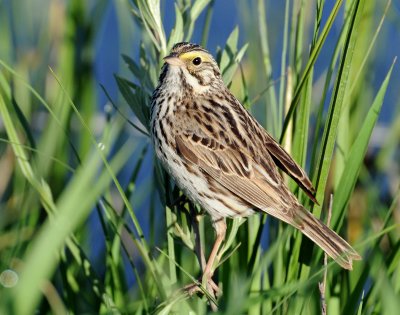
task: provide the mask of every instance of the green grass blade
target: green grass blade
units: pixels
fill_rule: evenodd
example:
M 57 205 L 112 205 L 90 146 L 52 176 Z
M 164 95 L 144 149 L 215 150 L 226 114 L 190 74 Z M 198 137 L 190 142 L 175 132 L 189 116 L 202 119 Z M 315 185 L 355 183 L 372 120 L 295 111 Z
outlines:
M 349 200 L 355 186 L 358 176 L 368 145 L 373 129 L 376 125 L 390 79 L 395 61 L 394 61 L 385 78 L 378 92 L 359 132 L 357 137 L 354 142 L 346 159 L 346 163 L 335 194 L 333 204 L 333 214 L 332 219 L 333 225 L 336 225 L 340 216 L 345 212 L 345 208 Z
M 363 1 L 357 0 L 353 2 L 353 8 L 349 24 L 346 41 L 345 42 L 334 89 L 330 104 L 327 118 L 322 139 L 322 143 L 317 165 L 317 171 L 314 175 L 314 182 L 316 186 L 316 198 L 319 202 L 321 206 L 314 206 L 315 214 L 318 218 L 321 212 L 328 175 L 331 164 L 331 159 L 335 144 L 338 125 L 339 120 L 344 97 L 348 84 L 349 71 L 354 49 L 355 43 L 357 39 L 357 27 L 360 21 L 362 14 Z
M 317 58 L 329 32 L 338 13 L 342 3 L 342 0 L 338 0 L 335 4 L 328 19 L 326 24 L 321 33 L 321 34 L 315 44 L 314 48 L 311 52 L 309 59 L 300 79 L 298 84 L 296 87 L 291 105 L 287 115 L 286 115 L 280 140 L 281 143 L 283 139 L 287 128 L 287 127 L 295 109 L 300 98 L 302 88 L 305 84 L 311 70 Z

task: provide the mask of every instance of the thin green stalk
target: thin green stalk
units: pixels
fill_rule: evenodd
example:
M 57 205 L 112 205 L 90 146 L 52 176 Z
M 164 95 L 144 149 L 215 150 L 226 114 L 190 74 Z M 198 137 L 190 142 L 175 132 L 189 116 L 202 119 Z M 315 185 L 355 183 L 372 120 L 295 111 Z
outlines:
M 174 224 L 173 219 L 172 213 L 171 209 L 167 206 L 165 207 L 166 219 L 166 225 L 168 230 L 167 233 L 167 245 L 168 249 L 169 265 L 169 274 L 170 280 L 172 285 L 176 284 L 177 280 L 176 268 L 175 261 L 176 261 L 175 256 L 175 250 L 174 239 L 171 231 Z
M 337 15 L 341 6 L 343 0 L 338 0 L 335 5 L 331 13 L 325 26 L 322 31 L 320 36 L 315 44 L 315 46 L 310 55 L 310 57 L 297 86 L 295 90 L 293 99 L 289 110 L 284 122 L 283 128 L 280 139 L 280 142 L 282 142 L 284 136 L 288 125 L 291 118 L 300 98 L 301 93 L 300 93 L 318 56 L 323 45 Z
M 319 218 L 321 211 L 323 198 L 325 190 L 333 152 L 335 143 L 339 119 L 344 97 L 348 82 L 349 71 L 352 58 L 354 51 L 355 43 L 357 39 L 357 27 L 362 14 L 363 0 L 354 0 L 353 7 L 346 40 L 344 46 L 342 56 L 339 67 L 335 86 L 331 101 L 322 139 L 322 144 L 317 165 L 317 170 L 318 170 L 314 176 L 314 182 L 316 186 L 316 199 L 320 201 L 320 206 L 314 206 L 314 214 Z
M 287 51 L 288 43 L 289 35 L 288 37 L 289 19 L 289 9 L 290 5 L 289 0 L 285 0 L 285 14 L 284 21 L 283 40 L 282 38 L 283 43 L 281 57 L 281 70 L 280 68 L 281 78 L 279 90 L 278 114 L 278 123 L 277 130 L 280 134 L 282 131 L 282 125 L 284 114 L 284 103 L 285 87 L 285 83 L 288 81 L 285 79 L 287 74 L 286 72 L 287 65 L 286 67 Z M 286 90 L 292 87 L 286 85 Z
M 209 33 L 211 25 L 211 22 L 213 14 L 213 8 L 215 0 L 211 0 L 207 7 L 206 15 L 202 33 L 201 40 L 201 45 L 204 47 L 208 46 L 207 45 Z
M 263 62 L 263 67 L 264 71 L 267 81 L 270 81 L 272 78 L 272 68 L 270 52 L 268 42 L 268 33 L 266 19 L 265 7 L 264 0 L 258 0 L 257 8 L 259 13 L 258 15 L 259 31 L 259 38 L 261 47 L 261 51 Z M 271 115 L 267 115 L 266 119 L 267 123 L 271 126 L 272 133 L 276 135 L 277 133 L 278 119 L 281 119 L 278 116 L 277 106 L 277 102 L 274 88 L 270 88 L 267 93 L 267 101 L 268 107 L 271 111 Z

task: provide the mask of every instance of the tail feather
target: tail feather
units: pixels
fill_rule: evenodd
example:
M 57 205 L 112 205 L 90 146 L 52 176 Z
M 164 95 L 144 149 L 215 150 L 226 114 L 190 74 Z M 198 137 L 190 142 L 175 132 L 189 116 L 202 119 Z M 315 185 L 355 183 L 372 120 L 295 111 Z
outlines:
M 362 258 L 345 240 L 315 217 L 307 210 L 301 206 L 298 209 L 299 220 L 296 223 L 298 224 L 297 228 L 320 247 L 342 267 L 351 271 L 353 260 L 361 260 Z

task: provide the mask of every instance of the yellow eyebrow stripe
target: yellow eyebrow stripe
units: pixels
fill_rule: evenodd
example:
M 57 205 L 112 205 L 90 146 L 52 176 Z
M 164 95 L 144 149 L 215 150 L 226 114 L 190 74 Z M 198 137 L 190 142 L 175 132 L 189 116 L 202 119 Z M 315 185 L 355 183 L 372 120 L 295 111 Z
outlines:
M 191 60 L 197 57 L 201 57 L 203 61 L 211 61 L 210 58 L 207 53 L 200 51 L 189 51 L 191 52 L 187 52 L 180 55 L 179 58 L 185 60 Z

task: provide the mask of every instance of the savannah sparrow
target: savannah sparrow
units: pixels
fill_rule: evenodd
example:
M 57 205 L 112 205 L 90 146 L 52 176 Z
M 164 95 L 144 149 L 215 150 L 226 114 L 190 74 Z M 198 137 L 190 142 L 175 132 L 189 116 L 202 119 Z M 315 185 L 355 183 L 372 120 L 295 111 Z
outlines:
M 315 191 L 307 175 L 288 154 L 245 109 L 223 83 L 219 67 L 209 52 L 198 45 L 184 42 L 176 44 L 169 55 L 165 58 L 158 86 L 153 93 L 151 107 L 151 133 L 156 154 L 164 167 L 189 199 L 198 204 L 211 215 L 216 234 L 216 239 L 207 263 L 203 268 L 203 280 L 209 289 L 216 291 L 219 289 L 212 280 L 214 262 L 221 244 L 224 240 L 226 231 L 225 217 L 246 217 L 258 211 L 267 213 L 297 228 L 319 246 L 343 268 L 352 269 L 352 261 L 361 259 L 360 255 L 344 240 L 305 209 L 287 187 L 278 171 L 278 167 L 291 176 L 315 203 Z

